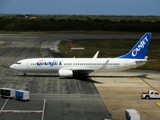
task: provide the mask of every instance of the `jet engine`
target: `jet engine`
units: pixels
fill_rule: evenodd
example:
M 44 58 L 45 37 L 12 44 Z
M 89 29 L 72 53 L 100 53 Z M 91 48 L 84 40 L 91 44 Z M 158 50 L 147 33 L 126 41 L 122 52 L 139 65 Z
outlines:
M 71 70 L 59 70 L 58 73 L 60 77 L 72 77 L 73 75 L 73 71 Z

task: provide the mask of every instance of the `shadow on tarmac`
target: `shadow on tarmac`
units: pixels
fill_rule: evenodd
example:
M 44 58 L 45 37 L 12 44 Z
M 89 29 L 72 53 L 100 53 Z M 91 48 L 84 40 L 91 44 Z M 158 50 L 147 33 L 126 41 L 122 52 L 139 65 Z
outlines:
M 95 78 L 93 77 L 102 78 L 135 78 L 136 77 L 146 79 L 154 79 L 152 78 L 147 77 L 147 74 L 142 74 L 142 75 L 128 76 L 82 76 L 84 77 L 80 76 L 68 77 L 60 77 L 57 75 L 25 75 L 27 76 L 19 75 L 14 75 L 12 76 L 25 77 L 54 77 L 52 78 L 57 77 L 59 77 L 59 79 L 64 79 L 68 80 L 75 79 L 80 81 L 89 82 L 93 83 L 102 84 L 102 82 L 100 82 L 93 80 Z M 93 79 L 91 79 L 92 77 Z
M 136 77 L 141 78 L 152 79 L 148 77 L 147 78 L 147 74 L 142 74 L 142 75 L 128 76 L 89 76 L 92 77 L 107 78 L 135 78 Z

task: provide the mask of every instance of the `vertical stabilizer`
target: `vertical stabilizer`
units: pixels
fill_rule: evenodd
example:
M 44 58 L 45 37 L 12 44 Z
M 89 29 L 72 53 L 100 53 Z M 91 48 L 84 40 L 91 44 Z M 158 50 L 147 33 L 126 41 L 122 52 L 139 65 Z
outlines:
M 138 59 L 145 59 L 146 54 L 148 49 L 149 41 L 150 43 L 151 33 L 148 32 L 144 34 L 141 38 L 131 50 L 126 54 L 118 57 L 119 58 L 123 58 Z

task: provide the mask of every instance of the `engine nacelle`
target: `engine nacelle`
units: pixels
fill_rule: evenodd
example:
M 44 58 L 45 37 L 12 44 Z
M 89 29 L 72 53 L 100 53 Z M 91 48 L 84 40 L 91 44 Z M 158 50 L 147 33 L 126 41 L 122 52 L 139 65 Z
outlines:
M 73 77 L 73 71 L 71 70 L 59 70 L 58 73 L 60 77 Z

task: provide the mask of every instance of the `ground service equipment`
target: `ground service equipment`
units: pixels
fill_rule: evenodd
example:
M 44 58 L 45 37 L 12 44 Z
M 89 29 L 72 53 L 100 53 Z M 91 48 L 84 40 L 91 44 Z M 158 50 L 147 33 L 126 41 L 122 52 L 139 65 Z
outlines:
M 0 93 L 1 97 L 14 98 L 15 96 L 15 89 L 7 88 L 0 88 Z
M 126 119 L 129 120 L 140 120 L 140 116 L 136 110 L 134 109 L 126 109 L 125 114 Z
M 26 101 L 29 100 L 29 91 L 21 90 L 16 90 L 15 94 L 15 98 L 18 99 Z

